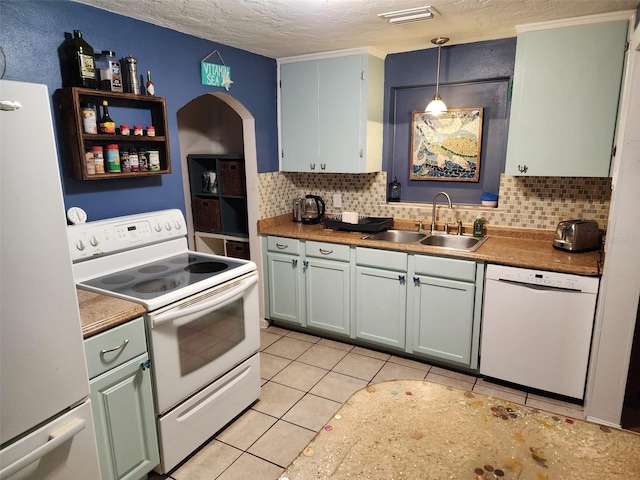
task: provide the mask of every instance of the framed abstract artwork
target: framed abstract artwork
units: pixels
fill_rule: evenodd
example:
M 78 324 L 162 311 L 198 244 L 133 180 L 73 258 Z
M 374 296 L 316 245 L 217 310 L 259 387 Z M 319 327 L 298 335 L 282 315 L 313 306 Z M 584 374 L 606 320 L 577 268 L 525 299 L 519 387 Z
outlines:
M 451 109 L 437 116 L 427 114 L 422 111 L 412 111 L 410 180 L 464 181 L 469 182 L 479 182 L 483 108 L 473 108 Z

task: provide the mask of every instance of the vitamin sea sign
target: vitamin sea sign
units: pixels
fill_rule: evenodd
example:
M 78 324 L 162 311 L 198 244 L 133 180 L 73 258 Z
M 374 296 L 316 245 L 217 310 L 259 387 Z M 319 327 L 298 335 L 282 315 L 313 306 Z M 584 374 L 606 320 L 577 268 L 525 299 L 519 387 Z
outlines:
M 233 82 L 231 79 L 231 68 L 225 65 L 220 53 L 216 50 L 214 50 L 201 61 L 201 82 L 203 85 L 223 87 L 228 91 Z M 216 53 L 221 61 L 223 65 L 211 63 L 204 61 Z

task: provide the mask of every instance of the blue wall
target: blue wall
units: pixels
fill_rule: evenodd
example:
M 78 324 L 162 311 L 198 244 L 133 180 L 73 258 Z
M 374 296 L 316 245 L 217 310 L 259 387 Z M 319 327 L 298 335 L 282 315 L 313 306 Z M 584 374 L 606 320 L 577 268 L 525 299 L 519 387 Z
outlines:
M 60 133 L 61 125 L 55 120 L 66 207 L 79 206 L 86 210 L 90 220 L 168 208 L 184 208 L 181 165 L 176 112 L 191 100 L 207 92 L 226 91 L 220 87 L 207 87 L 200 84 L 200 61 L 213 50 L 218 50 L 231 70 L 232 85 L 228 93 L 241 102 L 255 118 L 259 172 L 277 171 L 276 61 L 268 58 L 69 1 L 0 0 L 0 43 L 6 55 L 6 72 L 4 79 L 47 84 L 51 96 L 61 85 L 61 75 L 57 51 L 64 38 L 64 33 L 80 28 L 84 37 L 96 52 L 107 49 L 114 50 L 119 59 L 130 54 L 137 58 L 139 73 L 151 69 L 157 95 L 166 98 L 172 162 L 172 174 L 150 177 L 92 181 L 72 180 L 66 172 L 64 147 Z M 24 185 L 26 196 L 31 186 Z M 215 55 L 211 62 L 220 63 Z
M 482 191 L 498 193 L 500 175 L 504 170 L 509 109 L 509 87 L 514 70 L 516 38 L 443 47 L 441 54 L 440 93 L 449 109 L 484 107 L 480 176 L 479 183 L 465 182 L 409 180 L 411 141 L 411 112 L 423 110 L 435 92 L 437 64 L 437 48 L 397 54 L 387 56 L 385 64 L 385 137 L 383 169 L 388 172 L 390 179 L 397 177 L 402 186 L 402 201 L 415 202 L 430 202 L 438 191 L 445 190 L 450 194 L 453 202 L 460 204 L 479 204 Z

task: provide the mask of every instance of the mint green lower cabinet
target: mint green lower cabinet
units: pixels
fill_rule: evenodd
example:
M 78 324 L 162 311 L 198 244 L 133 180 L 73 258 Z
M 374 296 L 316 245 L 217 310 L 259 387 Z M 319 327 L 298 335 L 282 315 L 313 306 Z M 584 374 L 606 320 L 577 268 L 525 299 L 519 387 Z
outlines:
M 145 353 L 95 378 L 90 381 L 92 407 L 99 455 L 102 480 L 129 479 L 141 479 L 159 463 L 159 455 L 151 380 L 151 369 L 140 367 L 148 361 L 148 354 Z
M 475 284 L 466 282 L 423 276 L 415 276 L 412 280 L 412 287 L 418 291 L 414 295 L 413 307 L 414 319 L 414 352 L 419 352 L 434 358 L 461 365 L 469 366 L 470 362 L 474 314 Z
M 350 263 L 312 258 L 308 258 L 305 262 L 306 310 L 306 322 L 307 326 L 344 335 L 349 335 L 350 323 Z
M 302 283 L 302 261 L 299 255 L 293 255 L 274 253 L 268 253 L 267 255 L 269 282 L 269 314 L 271 319 L 280 320 L 304 326 L 303 317 L 303 307 L 302 298 L 303 292 L 301 287 Z

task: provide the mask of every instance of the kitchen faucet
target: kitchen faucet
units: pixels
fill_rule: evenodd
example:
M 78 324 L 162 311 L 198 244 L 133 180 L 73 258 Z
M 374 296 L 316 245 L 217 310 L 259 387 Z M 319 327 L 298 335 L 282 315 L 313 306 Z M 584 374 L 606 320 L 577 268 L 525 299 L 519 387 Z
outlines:
M 447 198 L 448 202 L 448 207 L 452 209 L 452 205 L 451 200 L 449 196 L 446 192 L 442 191 L 440 192 L 439 192 L 434 196 L 432 208 L 432 220 L 430 230 L 431 235 L 435 232 L 436 228 L 436 202 L 437 198 L 441 195 L 443 195 Z

